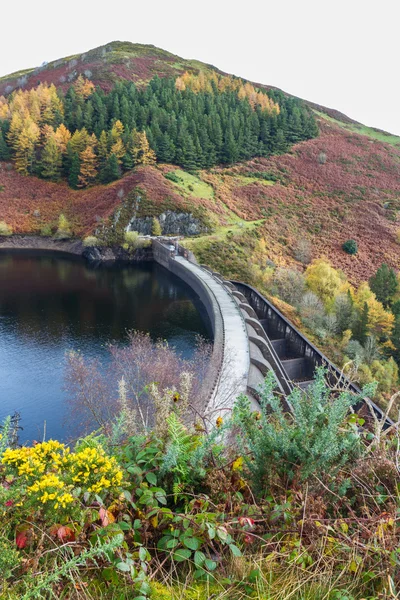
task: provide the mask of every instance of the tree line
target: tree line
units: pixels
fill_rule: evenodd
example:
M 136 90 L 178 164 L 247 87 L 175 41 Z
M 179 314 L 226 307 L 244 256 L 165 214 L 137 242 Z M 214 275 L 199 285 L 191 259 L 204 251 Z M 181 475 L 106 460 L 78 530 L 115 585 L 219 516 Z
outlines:
M 65 94 L 53 85 L 42 84 L 29 91 L 17 90 L 8 99 L 0 98 L 0 160 L 14 159 L 17 170 L 25 175 L 32 174 L 55 181 L 65 176 L 72 187 L 84 187 L 98 181 L 105 183 L 118 179 L 122 173 L 139 164 L 153 164 L 157 161 L 180 165 L 186 169 L 209 168 L 217 164 L 230 164 L 257 156 L 264 156 L 284 152 L 294 143 L 317 136 L 318 130 L 313 114 L 300 100 L 288 97 L 276 90 L 265 92 L 234 78 L 201 73 L 197 76 L 186 74 L 178 79 L 154 77 L 146 87 L 138 87 L 131 82 L 118 82 L 108 94 L 80 75 Z

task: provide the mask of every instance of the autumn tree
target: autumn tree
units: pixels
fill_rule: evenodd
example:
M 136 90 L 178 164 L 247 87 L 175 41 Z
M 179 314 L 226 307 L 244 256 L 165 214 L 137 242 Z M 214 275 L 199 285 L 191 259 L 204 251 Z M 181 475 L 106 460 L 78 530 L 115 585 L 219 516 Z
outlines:
M 81 151 L 79 155 L 80 163 L 80 171 L 78 179 L 78 187 L 85 187 L 94 182 L 97 175 L 97 158 L 95 153 L 91 145 L 88 145 L 85 150 Z
M 162 235 L 162 231 L 161 226 L 159 220 L 155 217 L 153 217 L 152 224 L 152 235 L 155 236 L 160 236 Z
M 24 175 L 28 175 L 31 172 L 35 154 L 35 147 L 40 137 L 40 130 L 30 117 L 27 117 L 23 123 L 22 129 L 17 137 L 14 141 L 15 159 L 16 170 Z
M 344 277 L 336 270 L 332 266 L 329 262 L 324 259 L 316 259 L 307 268 L 305 274 L 307 287 L 319 297 L 326 306 L 330 304 L 338 293 L 343 290 Z
M 136 132 L 134 145 L 133 152 L 133 156 L 135 164 L 140 165 L 151 165 L 155 164 L 156 160 L 156 156 L 154 151 L 150 147 L 147 137 L 146 132 L 142 131 L 143 132 Z
M 94 84 L 90 80 L 86 78 L 81 75 L 79 75 L 74 84 L 73 87 L 77 96 L 86 99 L 94 92 L 95 88 Z

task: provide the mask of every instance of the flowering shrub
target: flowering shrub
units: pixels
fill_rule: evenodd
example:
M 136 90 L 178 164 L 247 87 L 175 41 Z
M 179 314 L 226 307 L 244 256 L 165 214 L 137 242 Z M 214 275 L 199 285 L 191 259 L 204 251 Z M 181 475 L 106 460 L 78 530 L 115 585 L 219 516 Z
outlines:
M 50 440 L 31 447 L 24 447 L 17 449 L 6 448 L 1 463 L 6 466 L 6 474 L 19 478 L 19 482 L 23 484 L 23 488 L 28 497 L 35 503 L 41 503 L 45 509 L 57 510 L 74 508 L 85 493 L 94 494 L 111 491 L 115 492 L 122 482 L 123 474 L 114 457 L 108 457 L 101 448 L 86 448 L 73 452 L 63 444 L 54 440 Z

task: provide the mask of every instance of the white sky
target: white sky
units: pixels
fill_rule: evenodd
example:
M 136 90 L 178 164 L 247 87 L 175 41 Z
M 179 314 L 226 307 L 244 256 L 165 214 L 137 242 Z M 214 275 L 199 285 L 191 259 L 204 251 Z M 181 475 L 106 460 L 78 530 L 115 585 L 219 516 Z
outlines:
M 103 9 L 100 1 L 86 0 L 63 2 L 44 0 L 13 0 L 2 3 L 0 14 L 0 76 L 5 74 L 93 48 L 115 40 L 152 44 L 186 58 L 194 58 L 214 65 L 224 71 L 261 83 L 273 85 L 293 94 L 341 111 L 364 124 L 380 128 L 400 135 L 400 80 L 399 76 L 400 20 L 400 0 L 336 0 L 332 2 L 321 0 L 251 0 L 238 2 L 223 0 L 149 0 L 107 1 Z

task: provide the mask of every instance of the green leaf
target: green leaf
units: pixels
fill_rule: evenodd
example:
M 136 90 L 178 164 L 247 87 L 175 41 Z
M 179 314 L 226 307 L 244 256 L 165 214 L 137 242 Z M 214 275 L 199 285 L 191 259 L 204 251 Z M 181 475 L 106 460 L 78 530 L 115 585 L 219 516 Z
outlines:
M 148 472 L 145 476 L 146 479 L 150 485 L 156 486 L 157 484 L 157 479 L 156 475 L 152 472 Z
M 200 541 L 198 538 L 192 537 L 187 537 L 182 539 L 184 545 L 192 550 L 198 550 L 198 549 L 200 546 Z
M 147 552 L 145 548 L 144 547 L 140 547 L 139 552 L 139 559 L 142 561 L 146 561 L 147 559 Z
M 205 554 L 201 551 L 196 551 L 194 556 L 194 560 L 195 564 L 197 567 L 201 566 L 205 562 L 206 558 Z
M 174 539 L 170 539 L 166 544 L 166 548 L 170 549 L 175 548 L 179 543 L 179 541 L 180 540 L 172 538 Z
M 122 521 L 118 523 L 119 528 L 124 531 L 130 530 L 131 529 L 131 525 L 128 523 L 124 521 Z
M 119 570 L 124 572 L 128 572 L 131 570 L 131 566 L 124 562 L 120 562 L 116 564 L 116 566 Z
M 235 545 L 234 544 L 230 544 L 229 547 L 233 555 L 237 557 L 241 557 L 242 555 L 242 553 L 240 549 Z
M 192 555 L 192 551 L 188 549 L 178 549 L 173 555 L 173 559 L 177 562 L 182 562 L 189 559 Z
M 217 562 L 213 560 L 209 559 L 206 559 L 204 564 L 206 568 L 210 571 L 211 571 L 215 570 L 217 566 Z
M 213 527 L 208 527 L 208 533 L 210 540 L 213 540 L 215 538 L 216 532 L 215 528 Z

